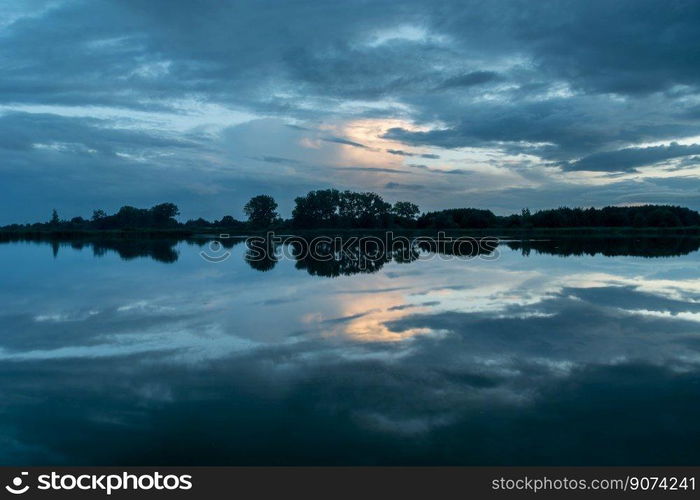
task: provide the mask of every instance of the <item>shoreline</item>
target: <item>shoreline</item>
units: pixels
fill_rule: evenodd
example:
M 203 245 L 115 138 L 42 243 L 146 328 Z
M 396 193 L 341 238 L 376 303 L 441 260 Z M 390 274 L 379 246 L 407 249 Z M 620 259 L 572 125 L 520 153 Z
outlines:
M 223 234 L 233 238 L 244 238 L 248 236 L 263 236 L 269 233 L 274 233 L 279 236 L 288 235 L 310 236 L 317 235 L 375 235 L 390 232 L 399 235 L 417 236 L 438 234 L 486 237 L 506 237 L 524 239 L 543 237 L 579 238 L 584 237 L 650 237 L 673 236 L 700 236 L 700 226 L 662 228 L 658 227 L 573 227 L 551 228 L 506 228 L 414 229 L 398 228 L 370 229 L 348 228 L 298 229 L 285 227 L 240 231 L 226 228 L 160 229 L 78 230 L 34 230 L 30 229 L 10 230 L 0 229 L 0 240 L 17 238 L 36 239 L 76 239 L 93 238 L 122 239 L 147 238 L 204 239 L 216 238 Z

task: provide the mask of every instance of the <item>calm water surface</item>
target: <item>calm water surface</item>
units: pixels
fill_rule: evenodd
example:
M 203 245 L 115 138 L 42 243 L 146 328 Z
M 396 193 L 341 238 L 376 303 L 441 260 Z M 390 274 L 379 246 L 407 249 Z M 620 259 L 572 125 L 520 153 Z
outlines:
M 618 242 L 601 246 L 570 241 L 502 244 L 491 258 L 457 259 L 438 258 L 376 264 L 370 274 L 336 262 L 317 265 L 285 259 L 248 263 L 244 243 L 230 247 L 231 257 L 218 265 L 206 262 L 198 255 L 203 248 L 192 243 L 60 244 L 20 242 L 0 244 L 0 463 L 5 464 L 556 464 L 700 464 L 700 261 L 697 242 Z

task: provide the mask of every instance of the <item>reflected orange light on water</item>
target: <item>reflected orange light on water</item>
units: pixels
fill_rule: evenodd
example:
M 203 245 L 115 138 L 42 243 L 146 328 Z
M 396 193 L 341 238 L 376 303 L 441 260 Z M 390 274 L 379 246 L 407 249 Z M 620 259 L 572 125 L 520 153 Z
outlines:
M 392 331 L 385 325 L 389 322 L 398 320 L 408 315 L 426 311 L 425 307 L 396 308 L 409 306 L 404 295 L 401 291 L 377 294 L 370 294 L 366 296 L 353 297 L 343 303 L 343 316 L 351 319 L 324 333 L 329 336 L 341 335 L 361 342 L 396 342 L 405 340 L 418 335 L 431 333 L 431 329 L 425 328 L 410 329 L 399 332 Z

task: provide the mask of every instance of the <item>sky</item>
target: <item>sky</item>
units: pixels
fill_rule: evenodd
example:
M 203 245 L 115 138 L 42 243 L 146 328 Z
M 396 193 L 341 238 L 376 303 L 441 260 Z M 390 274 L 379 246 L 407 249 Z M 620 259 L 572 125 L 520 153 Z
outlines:
M 498 214 L 562 206 L 593 206 L 668 203 L 700 209 L 700 3 L 692 1 L 607 0 L 565 1 L 322 1 L 26 0 L 22 2 L 0 0 L 0 224 L 49 220 L 52 207 L 64 218 L 89 215 L 98 208 L 111 212 L 126 204 L 145 208 L 167 200 L 181 207 L 181 219 L 243 217 L 242 207 L 249 197 L 263 193 L 276 197 L 282 216 L 289 217 L 295 196 L 327 187 L 380 193 L 387 201 L 412 200 L 424 210 L 461 207 L 489 208 Z

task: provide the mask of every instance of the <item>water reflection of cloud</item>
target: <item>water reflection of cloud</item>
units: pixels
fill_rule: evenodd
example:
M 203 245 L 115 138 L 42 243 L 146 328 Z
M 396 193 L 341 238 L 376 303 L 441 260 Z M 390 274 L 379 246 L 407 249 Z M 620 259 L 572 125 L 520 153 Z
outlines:
M 28 273 L 21 297 L 1 289 L 0 386 L 3 396 L 1 463 L 402 464 L 545 464 L 696 463 L 700 446 L 700 408 L 696 396 L 700 375 L 700 329 L 695 318 L 700 311 L 697 256 L 654 261 L 654 268 L 635 259 L 531 257 L 505 252 L 502 261 L 464 263 L 428 261 L 415 264 L 411 273 L 392 263 L 378 274 L 321 279 L 296 270 L 283 261 L 270 273 L 258 273 L 235 264 L 219 273 L 201 273 L 201 264 L 183 248 L 179 261 L 168 269 L 137 262 L 98 261 L 56 271 L 54 287 L 61 287 L 62 295 L 41 286 L 43 275 Z

